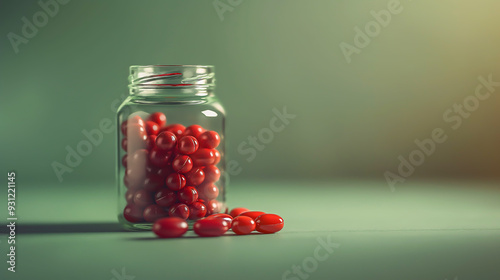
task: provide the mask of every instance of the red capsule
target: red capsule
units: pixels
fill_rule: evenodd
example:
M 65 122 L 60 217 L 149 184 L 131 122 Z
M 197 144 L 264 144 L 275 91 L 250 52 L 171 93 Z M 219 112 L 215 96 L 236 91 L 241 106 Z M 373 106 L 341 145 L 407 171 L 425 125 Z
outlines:
M 186 186 L 186 181 L 185 177 L 181 174 L 177 173 L 170 173 L 166 178 L 166 186 L 170 189 L 174 191 L 176 191 L 181 189 Z
M 174 204 L 169 210 L 169 216 L 174 217 L 178 217 L 183 219 L 187 219 L 188 218 L 190 214 L 188 205 L 180 203 L 176 204 Z
M 265 214 L 261 215 L 255 220 L 256 224 L 256 230 L 262 233 L 274 233 L 280 231 L 284 226 L 284 220 L 279 216 L 275 214 Z
M 135 192 L 132 190 L 127 190 L 125 194 L 125 199 L 126 197 L 127 204 L 132 204 L 133 202 Z
M 165 182 L 163 178 L 156 174 L 152 173 L 147 175 L 143 183 L 143 186 L 144 190 L 152 192 L 154 192 L 158 191 L 164 186 Z
M 172 152 L 170 151 L 163 151 L 157 148 L 153 148 L 149 154 L 149 161 L 150 161 L 152 165 L 159 167 L 166 167 L 170 162 L 172 158 Z
M 128 221 L 132 223 L 138 223 L 144 221 L 143 214 L 143 208 L 133 204 L 129 204 L 124 208 L 123 217 Z
M 123 136 L 124 134 L 124 137 L 127 133 L 127 127 L 128 123 L 126 119 L 125 121 L 122 122 L 120 126 L 120 128 Z
M 150 121 L 146 121 L 146 126 L 145 124 L 146 131 L 148 135 L 157 135 L 159 133 L 160 127 L 156 122 Z
M 196 138 L 198 138 L 204 131 L 205 133 L 205 129 L 199 125 L 191 125 L 186 128 L 183 134 L 185 136 L 192 136 Z
M 205 180 L 202 182 L 207 183 L 213 183 L 218 181 L 221 175 L 221 173 L 219 169 L 214 165 L 209 165 L 205 167 L 204 166 L 203 171 L 205 175 L 204 178 Z
M 187 222 L 183 219 L 176 217 L 170 217 L 166 218 L 162 218 L 158 220 L 153 224 L 152 231 L 160 238 L 174 238 L 179 237 L 183 235 L 187 232 L 188 228 Z
M 191 157 L 194 165 L 199 166 L 204 166 L 211 165 L 214 163 L 215 159 L 215 155 L 213 150 L 211 149 L 199 148 L 195 153 L 191 154 Z
M 220 212 L 220 205 L 219 201 L 215 200 L 208 200 L 205 204 L 207 208 L 207 215 L 211 215 L 216 214 Z M 227 215 L 226 213 L 225 215 Z
M 199 146 L 198 142 L 196 138 L 192 136 L 183 136 L 183 137 L 179 139 L 177 148 L 180 153 L 189 155 L 197 151 L 197 150 Z
M 173 133 L 177 136 L 175 137 L 180 137 L 183 133 L 185 131 L 185 127 L 183 125 L 179 124 L 171 124 L 173 125 L 169 125 L 164 128 L 165 130 Z
M 213 165 L 217 165 L 220 161 L 221 159 L 221 155 L 219 151 L 217 149 L 213 149 L 214 156 L 214 160 Z
M 153 197 L 152 193 L 145 190 L 138 190 L 134 195 L 134 204 L 140 207 L 145 207 L 154 203 Z
M 172 168 L 176 171 L 182 173 L 186 173 L 190 171 L 193 167 L 193 164 L 192 160 L 189 156 L 185 155 L 177 155 L 172 162 Z
M 146 142 L 146 149 L 149 150 L 153 150 L 151 149 L 155 148 L 156 144 L 156 140 L 157 136 L 155 135 L 148 135 Z
M 126 153 L 122 158 L 121 163 L 122 161 L 122 164 L 126 169 L 127 165 L 127 157 L 128 157 Z
M 253 219 L 254 220 L 255 220 L 261 215 L 266 214 L 265 212 L 259 211 L 246 211 L 248 212 L 244 212 L 239 215 L 240 216 L 247 216 Z
M 196 186 L 204 182 L 205 178 L 205 174 L 204 169 L 200 168 L 193 168 L 191 171 L 185 174 L 187 185 Z
M 165 131 L 160 133 L 159 133 L 156 139 L 156 147 L 161 150 L 164 151 L 168 151 L 172 149 L 176 146 L 177 142 L 177 138 L 175 134 L 169 131 Z
M 231 228 L 233 232 L 234 232 L 239 235 L 245 235 L 251 233 L 256 228 L 256 224 L 254 220 L 250 217 L 246 216 L 238 216 L 233 219 Z
M 140 149 L 130 154 L 129 158 L 127 159 L 127 163 L 129 167 L 137 168 L 141 168 L 145 170 L 146 167 L 148 163 L 149 158 L 149 154 L 148 150 L 144 149 Z
M 204 237 L 211 237 L 220 236 L 224 234 L 230 227 L 230 225 L 226 220 L 222 219 L 211 219 L 203 218 L 205 219 L 200 219 L 194 223 L 193 228 L 194 232 L 198 235 Z
M 155 122 L 158 126 L 162 127 L 166 124 L 167 120 L 166 115 L 160 112 L 156 112 L 154 113 L 153 113 L 149 116 L 148 121 L 150 121 Z
M 189 210 L 189 219 L 194 220 L 196 220 L 205 217 L 207 211 L 206 207 L 203 203 L 199 202 L 195 202 L 189 205 L 188 204 Z
M 211 183 L 206 184 L 204 183 L 197 187 L 198 193 L 200 198 L 206 200 L 211 200 L 217 198 L 219 194 L 219 190 L 218 187 Z
M 173 171 L 170 166 L 166 165 L 168 166 L 161 168 L 157 170 L 156 174 L 160 176 L 165 179 L 166 179 L 167 176 L 173 172 Z
M 241 207 L 237 208 L 235 208 L 230 211 L 229 215 L 232 215 L 230 216 L 235 217 L 241 214 L 241 213 L 250 211 L 249 209 Z
M 211 149 L 215 149 L 220 143 L 220 137 L 218 133 L 214 131 L 206 131 L 200 135 L 199 139 L 200 147 L 205 148 Z
M 131 189 L 141 188 L 144 180 L 147 174 L 146 170 L 144 167 L 136 166 L 130 166 L 130 163 L 129 165 L 125 171 L 124 182 L 127 187 Z
M 161 207 L 157 205 L 153 204 L 145 208 L 143 213 L 144 219 L 148 222 L 154 222 L 159 219 L 168 216 L 168 213 Z
M 156 191 L 155 197 L 154 195 L 156 204 L 162 207 L 169 207 L 177 202 L 177 196 L 176 192 L 172 191 L 169 189 L 164 188 L 157 192 Z
M 128 141 L 126 137 L 124 137 L 121 142 L 121 146 L 124 151 L 127 151 L 128 149 Z
M 217 213 L 219 214 L 212 214 L 206 217 L 206 219 L 223 219 L 227 221 L 231 226 L 233 219 L 229 214 Z
M 198 192 L 194 187 L 190 186 L 186 187 L 185 187 L 178 191 L 178 198 L 179 202 L 186 204 L 190 204 L 195 203 L 198 199 Z

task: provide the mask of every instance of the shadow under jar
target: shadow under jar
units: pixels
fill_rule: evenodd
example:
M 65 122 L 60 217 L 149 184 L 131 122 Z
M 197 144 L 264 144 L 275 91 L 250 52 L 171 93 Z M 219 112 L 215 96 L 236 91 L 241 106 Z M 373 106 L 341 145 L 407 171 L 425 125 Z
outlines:
M 117 113 L 117 142 L 118 146 L 117 173 L 118 197 L 118 219 L 124 228 L 132 230 L 150 230 L 154 221 L 163 217 L 180 217 L 192 222 L 209 215 L 226 211 L 224 170 L 225 166 L 224 136 L 225 120 L 224 109 L 214 95 L 215 75 L 213 66 L 189 65 L 152 65 L 150 66 L 131 66 L 129 80 L 130 95 L 120 106 Z

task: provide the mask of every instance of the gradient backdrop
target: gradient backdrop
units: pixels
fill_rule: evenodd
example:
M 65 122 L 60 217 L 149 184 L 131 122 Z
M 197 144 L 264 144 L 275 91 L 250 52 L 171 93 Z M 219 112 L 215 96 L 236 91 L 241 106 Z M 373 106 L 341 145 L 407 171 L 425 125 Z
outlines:
M 241 163 L 242 173 L 230 179 L 331 178 L 368 178 L 384 181 L 384 171 L 397 172 L 399 154 L 406 158 L 416 147 L 413 141 L 430 137 L 433 128 L 442 128 L 448 137 L 424 163 L 416 169 L 408 180 L 423 178 L 499 179 L 500 139 L 499 119 L 500 86 L 471 113 L 455 131 L 442 117 L 446 111 L 473 94 L 480 75 L 500 82 L 499 1 L 401 1 L 399 9 L 379 30 L 371 26 L 372 37 L 347 60 L 340 47 L 341 42 L 355 46 L 356 27 L 363 30 L 374 18 L 370 11 L 387 10 L 389 1 L 256 1 L 233 1 L 236 5 L 218 14 L 212 1 L 71 1 L 63 6 L 25 43 L 19 44 L 17 54 L 8 36 L 10 32 L 22 36 L 23 16 L 33 23 L 33 15 L 42 9 L 36 1 L 2 1 L 0 7 L 0 58 L 1 128 L 2 134 L 0 170 L 17 170 L 19 181 L 60 184 L 51 166 L 54 160 L 64 164 L 67 145 L 74 148 L 84 137 L 81 131 L 95 129 L 103 118 L 113 118 L 112 105 L 127 94 L 128 66 L 136 64 L 212 64 L 216 66 L 217 94 L 228 111 L 227 139 L 229 157 Z M 72 172 L 63 175 L 63 185 L 78 182 L 110 182 L 114 180 L 115 135 L 110 132 Z M 267 126 L 275 108 L 280 110 L 284 107 L 297 117 L 249 162 L 237 149 L 238 145 Z

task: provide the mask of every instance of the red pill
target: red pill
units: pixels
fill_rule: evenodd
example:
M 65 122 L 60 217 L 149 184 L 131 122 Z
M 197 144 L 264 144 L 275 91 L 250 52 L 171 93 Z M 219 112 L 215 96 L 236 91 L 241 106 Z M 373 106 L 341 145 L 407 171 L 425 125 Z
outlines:
M 275 214 L 265 214 L 261 215 L 255 220 L 256 224 L 256 230 L 262 233 L 274 233 L 280 231 L 284 226 L 284 220 L 279 216 Z
M 183 133 L 185 131 L 185 127 L 183 125 L 179 124 L 173 124 L 165 127 L 164 130 L 167 131 L 174 133 L 177 136 L 175 137 L 180 137 Z
M 206 219 L 223 219 L 227 221 L 231 226 L 233 219 L 229 214 L 217 213 L 219 214 L 212 214 L 206 217 Z
M 193 162 L 191 158 L 189 156 L 185 155 L 177 155 L 172 162 L 172 166 L 173 170 L 174 170 L 181 173 L 186 173 L 190 171 L 193 167 Z
M 121 142 L 121 146 L 124 151 L 127 151 L 128 147 L 128 142 L 127 138 L 123 138 Z
M 211 183 L 203 183 L 197 187 L 198 193 L 200 198 L 204 200 L 211 200 L 217 198 L 217 197 L 219 194 L 219 190 L 217 186 Z
M 188 226 L 187 222 L 183 219 L 176 217 L 169 217 L 165 218 L 158 219 L 153 225 L 152 230 L 159 238 L 174 238 L 179 237 L 185 234 L 188 230 Z
M 140 188 L 147 174 L 146 170 L 144 167 L 140 167 L 130 166 L 130 163 L 129 165 L 125 171 L 124 181 L 125 185 L 129 188 Z
M 157 136 L 155 135 L 148 135 L 146 142 L 146 149 L 149 150 L 153 150 L 151 149 L 155 148 L 156 144 L 156 140 Z
M 162 207 L 169 207 L 177 202 L 177 196 L 176 192 L 170 190 L 165 188 L 166 189 L 162 189 L 155 194 L 155 200 L 156 204 Z
M 128 166 L 130 166 L 136 168 L 141 168 L 145 169 L 147 165 L 149 157 L 149 153 L 148 150 L 144 149 L 139 149 L 131 154 L 127 161 Z
M 151 173 L 147 175 L 143 183 L 143 186 L 144 190 L 154 192 L 158 191 L 163 187 L 165 183 L 164 179 L 160 176 L 154 173 Z
M 244 212 L 239 215 L 240 216 L 247 216 L 253 219 L 254 220 L 255 220 L 261 215 L 266 214 L 265 212 L 259 211 L 246 211 L 248 212 Z
M 179 139 L 177 148 L 180 153 L 189 155 L 189 154 L 195 153 L 199 146 L 198 142 L 196 138 L 192 136 L 183 136 L 183 137 Z
M 132 190 L 127 190 L 125 194 L 125 199 L 126 197 L 127 204 L 132 204 L 133 202 L 135 192 Z
M 144 190 L 138 190 L 134 195 L 134 204 L 140 207 L 145 207 L 154 203 L 153 196 L 151 192 Z
M 214 131 L 206 131 L 200 135 L 198 140 L 199 140 L 200 147 L 204 148 L 213 149 L 217 147 L 220 143 L 220 137 L 218 133 Z
M 220 212 L 220 205 L 219 201 L 215 200 L 208 200 L 205 204 L 207 208 L 207 215 L 211 215 L 216 214 Z M 223 215 L 227 215 L 229 214 L 225 214 Z
M 206 215 L 207 210 L 205 205 L 203 203 L 199 202 L 195 202 L 189 205 L 188 204 L 189 210 L 189 219 L 194 220 L 196 220 L 202 218 Z
M 199 125 L 191 125 L 186 128 L 183 134 L 185 136 L 193 136 L 196 138 L 198 138 L 204 131 L 205 133 L 205 129 Z
M 226 220 L 222 219 L 211 219 L 203 218 L 205 219 L 200 219 L 194 223 L 193 228 L 194 232 L 198 235 L 204 237 L 211 237 L 220 236 L 224 234 L 230 227 L 230 225 Z
M 133 204 L 129 204 L 124 208 L 123 217 L 128 221 L 132 223 L 136 223 L 144 221 L 143 214 L 143 208 Z
M 159 133 L 160 127 L 156 122 L 150 121 L 146 121 L 146 126 L 145 124 L 146 131 L 148 135 L 157 135 Z
M 149 116 L 148 121 L 150 121 L 155 122 L 158 126 L 162 127 L 166 124 L 167 120 L 166 115 L 160 112 L 156 112 L 154 113 L 153 113 Z
M 213 149 L 214 156 L 214 160 L 213 165 L 217 165 L 220 161 L 221 159 L 221 155 L 219 151 L 217 149 Z
M 233 219 L 231 228 L 233 232 L 234 232 L 239 235 L 245 235 L 251 233 L 256 228 L 256 224 L 254 220 L 250 217 L 246 216 L 238 216 Z
M 167 176 L 173 172 L 173 171 L 170 166 L 166 166 L 166 167 L 161 168 L 157 170 L 156 174 L 160 176 L 165 179 L 166 179 Z
M 186 186 L 186 181 L 185 177 L 181 174 L 177 173 L 170 173 L 166 178 L 166 186 L 170 189 L 174 191 L 176 191 L 181 189 Z
M 125 121 L 122 122 L 120 126 L 121 131 L 123 135 L 126 135 L 127 133 L 127 127 L 128 123 L 126 119 Z
M 148 222 L 153 222 L 161 218 L 166 217 L 168 216 L 168 212 L 167 212 L 161 207 L 157 205 L 153 204 L 145 208 L 143 213 L 144 219 Z
M 249 209 L 241 207 L 237 208 L 235 208 L 230 211 L 229 215 L 231 215 L 233 217 L 239 216 L 241 213 L 250 211 Z
M 218 181 L 221 175 L 221 173 L 219 169 L 214 165 L 209 165 L 203 168 L 204 176 L 204 183 L 213 183 Z
M 187 185 L 196 186 L 204 182 L 205 178 L 205 174 L 204 169 L 200 168 L 193 168 L 191 171 L 185 174 Z
M 211 165 L 214 163 L 215 159 L 215 155 L 213 150 L 211 149 L 199 148 L 196 152 L 191 155 L 192 160 L 194 165 L 199 166 L 204 166 Z
M 164 131 L 164 132 L 159 133 L 156 139 L 156 147 L 161 150 L 163 151 L 167 151 L 172 149 L 176 146 L 177 142 L 177 138 L 174 133 L 168 131 Z
M 163 167 L 167 166 L 170 162 L 172 158 L 172 152 L 170 151 L 163 151 L 157 148 L 153 148 L 149 154 L 149 160 L 152 165 L 159 167 Z
M 178 193 L 178 198 L 179 202 L 186 204 L 191 204 L 197 201 L 198 199 L 198 192 L 194 187 L 190 186 L 180 189 Z
M 122 158 L 121 163 L 122 161 L 122 164 L 126 169 L 127 165 L 127 157 L 128 157 L 126 153 Z
M 178 217 L 183 219 L 187 219 L 188 218 L 190 214 L 188 205 L 180 203 L 176 204 L 174 204 L 169 210 L 169 216 L 174 217 Z

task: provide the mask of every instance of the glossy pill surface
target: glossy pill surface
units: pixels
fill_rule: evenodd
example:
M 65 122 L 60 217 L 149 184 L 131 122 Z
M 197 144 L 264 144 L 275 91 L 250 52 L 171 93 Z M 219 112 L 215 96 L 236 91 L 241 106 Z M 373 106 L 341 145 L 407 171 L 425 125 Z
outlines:
M 148 121 L 152 121 L 156 123 L 157 124 L 161 127 L 165 125 L 167 121 L 166 115 L 160 112 L 156 112 L 154 113 L 153 113 L 149 116 Z
M 230 211 L 229 215 L 232 215 L 230 216 L 235 217 L 241 214 L 241 213 L 250 211 L 249 209 L 241 207 L 237 207 L 239 208 L 235 208 Z
M 198 192 L 195 188 L 191 186 L 187 186 L 178 191 L 178 198 L 179 202 L 186 204 L 190 204 L 195 203 L 198 199 Z
M 170 189 L 174 191 L 182 189 L 186 184 L 186 180 L 183 174 L 176 173 L 175 172 L 170 174 L 166 177 L 166 186 Z
M 156 139 L 156 147 L 159 149 L 163 151 L 167 151 L 172 149 L 176 146 L 177 142 L 177 136 L 173 133 L 168 131 L 164 131 L 164 132 L 159 133 Z
M 145 208 L 143 213 L 144 219 L 148 222 L 153 222 L 161 218 L 169 216 L 168 215 L 168 213 L 161 207 L 157 205 L 153 204 Z
M 174 238 L 179 237 L 185 234 L 188 230 L 188 226 L 187 222 L 183 219 L 175 217 L 169 217 L 165 218 L 158 219 L 153 225 L 152 230 L 159 238 Z
M 235 217 L 232 222 L 232 226 L 231 227 L 232 231 L 239 235 L 245 235 L 251 233 L 256 228 L 256 224 L 254 220 L 250 217 L 246 216 L 240 216 L 242 215 Z
M 213 149 L 217 147 L 220 143 L 220 137 L 218 133 L 214 131 L 206 131 L 200 135 L 199 138 L 200 147 L 204 148 Z
M 176 171 L 180 173 L 186 173 L 190 171 L 193 167 L 193 163 L 192 159 L 189 156 L 185 155 L 180 155 L 180 154 L 176 156 L 172 162 L 172 168 Z
M 191 136 L 184 136 L 178 140 L 178 150 L 180 153 L 188 155 L 193 153 L 196 152 L 199 146 L 198 141 L 195 137 Z
M 220 213 L 216 214 L 213 214 L 206 217 L 208 219 L 222 219 L 226 220 L 229 224 L 231 224 L 233 220 L 233 217 L 228 214 Z
M 254 220 L 255 220 L 261 215 L 266 214 L 265 212 L 259 211 L 246 211 L 248 212 L 244 212 L 239 215 L 240 216 L 247 216 L 253 219 Z
M 188 205 L 180 203 L 173 205 L 169 210 L 169 215 L 172 217 L 178 217 L 183 219 L 187 219 L 188 218 L 190 214 Z
M 220 236 L 224 234 L 230 227 L 230 225 L 226 220 L 222 219 L 209 219 L 205 218 L 199 220 L 194 223 L 193 228 L 194 232 L 198 235 L 204 237 L 211 237 Z
M 263 214 L 258 217 L 255 221 L 256 225 L 256 230 L 262 233 L 274 233 L 280 231 L 284 226 L 284 220 L 279 216 L 275 214 Z

